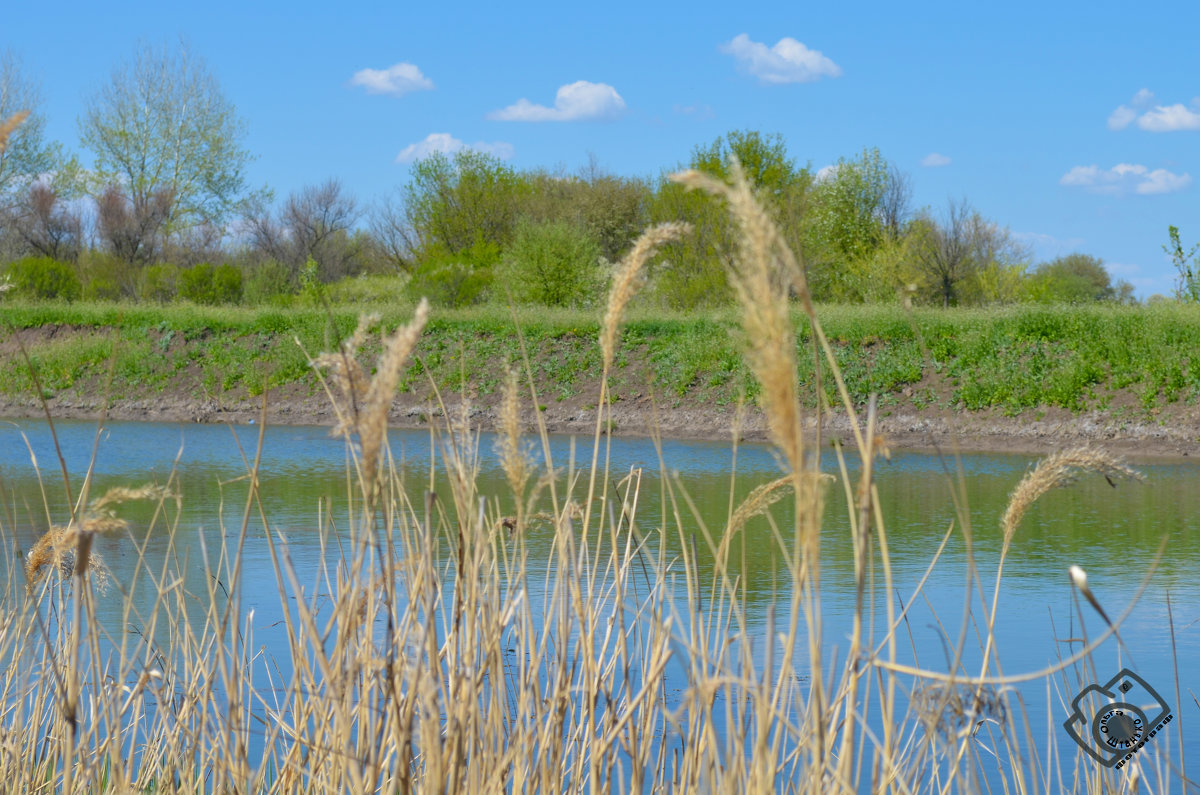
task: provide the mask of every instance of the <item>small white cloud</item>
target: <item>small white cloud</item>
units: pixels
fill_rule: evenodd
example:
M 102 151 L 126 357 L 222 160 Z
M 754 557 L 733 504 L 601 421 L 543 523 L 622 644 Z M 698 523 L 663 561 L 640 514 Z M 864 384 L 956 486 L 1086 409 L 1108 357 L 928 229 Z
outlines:
M 402 62 L 383 70 L 366 68 L 355 73 L 351 79 L 351 84 L 364 87 L 369 94 L 389 94 L 395 96 L 400 96 L 413 91 L 434 89 L 433 82 L 423 75 L 418 67 L 410 63 Z
M 626 110 L 626 104 L 616 90 L 608 84 L 579 81 L 560 87 L 556 93 L 554 108 L 535 104 L 524 98 L 512 105 L 488 114 L 487 119 L 501 121 L 524 121 L 529 122 L 560 121 L 607 120 L 619 117 Z
M 1122 104 L 1111 113 L 1107 123 L 1108 128 L 1115 131 L 1124 129 L 1137 118 L 1137 112 L 1132 108 Z
M 941 154 L 936 152 L 932 152 L 926 156 L 921 160 L 921 165 L 925 167 L 941 167 L 949 165 L 952 162 L 950 158 Z
M 1060 184 L 1069 187 L 1080 187 L 1095 193 L 1107 195 L 1123 195 L 1131 192 L 1142 195 L 1147 195 L 1177 192 L 1188 187 L 1193 182 L 1189 174 L 1178 175 L 1163 169 L 1151 170 L 1141 164 L 1119 164 L 1105 171 L 1094 165 L 1074 167 L 1060 179 Z
M 752 41 L 747 34 L 740 34 L 729 42 L 720 46 L 720 51 L 733 56 L 738 62 L 740 68 L 766 83 L 779 84 L 813 82 L 825 77 L 839 77 L 843 72 L 838 65 L 819 51 L 809 49 L 802 43 L 790 37 L 784 37 L 769 49 L 766 44 Z
M 1110 130 L 1120 130 L 1124 129 L 1137 118 L 1138 113 L 1147 109 L 1153 105 L 1155 96 L 1150 90 L 1143 88 L 1138 91 L 1127 105 L 1118 106 L 1110 115 L 1107 124 Z
M 425 158 L 435 153 L 452 154 L 466 148 L 492 155 L 503 160 L 511 158 L 514 152 L 512 145 L 504 142 L 478 142 L 470 146 L 448 133 L 432 133 L 419 142 L 408 145 L 396 156 L 396 163 L 408 163 Z
M 1177 192 L 1185 189 L 1193 182 L 1189 174 L 1176 175 L 1164 169 L 1157 169 L 1146 174 L 1136 187 L 1136 193 L 1144 195 L 1163 194 Z
M 1200 103 L 1193 101 L 1194 109 L 1190 109 L 1179 103 L 1168 106 L 1158 106 L 1138 117 L 1137 124 L 1140 129 L 1152 132 L 1167 132 L 1191 130 L 1200 130 Z

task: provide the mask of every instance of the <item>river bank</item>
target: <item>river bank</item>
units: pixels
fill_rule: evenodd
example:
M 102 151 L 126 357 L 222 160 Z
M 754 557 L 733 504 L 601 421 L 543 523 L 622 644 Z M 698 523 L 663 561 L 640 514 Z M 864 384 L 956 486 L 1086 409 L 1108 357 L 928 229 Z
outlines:
M 1192 457 L 1200 449 L 1200 306 L 1172 305 L 905 309 L 894 306 L 825 306 L 817 309 L 851 399 L 860 410 L 877 394 L 879 428 L 892 448 L 1041 453 L 1089 442 L 1130 457 Z M 0 417 L 43 416 L 42 394 L 53 417 L 94 420 L 104 412 L 115 419 L 173 422 L 213 422 L 332 425 L 336 418 L 309 358 L 351 336 L 361 311 L 376 310 L 386 329 L 408 320 L 412 308 L 393 304 L 322 309 L 91 304 L 10 303 L 0 308 Z M 397 428 L 425 428 L 440 415 L 438 394 L 452 413 L 466 394 L 474 424 L 491 429 L 507 369 L 523 374 L 526 426 L 534 431 L 539 416 L 551 433 L 593 434 L 602 369 L 595 311 L 483 307 L 435 312 L 397 389 L 390 422 Z M 610 433 L 693 439 L 766 439 L 764 419 L 754 406 L 759 389 L 743 363 L 737 317 L 727 309 L 685 314 L 642 308 L 629 314 L 609 377 Z M 841 406 L 827 365 L 814 366 L 809 322 L 796 314 L 798 374 L 806 416 L 816 417 L 818 404 Z M 824 416 L 825 438 L 850 434 L 850 423 L 841 409 Z M 356 355 L 367 367 L 380 352 L 377 340 Z
M 1125 418 L 1098 411 L 1076 414 L 1062 410 L 1027 412 L 1025 416 L 1007 416 L 995 411 L 952 411 L 930 407 L 920 410 L 908 407 L 881 409 L 877 427 L 889 449 L 1044 454 L 1081 444 L 1090 444 L 1132 459 L 1184 459 L 1200 456 L 1200 413 L 1190 406 L 1162 412 L 1154 420 Z M 164 394 L 144 398 L 105 400 L 83 395 L 58 395 L 47 401 L 46 407 L 32 398 L 0 397 L 0 418 L 44 417 L 47 406 L 53 418 L 96 420 L 103 415 L 115 420 L 179 423 L 211 423 L 332 426 L 336 419 L 327 397 L 298 389 L 278 389 L 267 394 L 265 410 L 262 397 L 221 400 Z M 765 418 L 756 407 L 747 407 L 739 418 L 736 406 L 683 405 L 648 395 L 634 402 L 621 401 L 611 407 L 609 428 L 614 436 L 659 436 L 672 439 L 730 440 L 737 426 L 740 441 L 766 441 Z M 593 407 L 577 400 L 545 405 L 540 413 L 548 433 L 590 436 L 596 431 L 597 415 Z M 429 399 L 402 394 L 395 399 L 388 423 L 395 428 L 418 429 L 443 420 L 441 408 Z M 473 426 L 486 431 L 496 428 L 498 405 L 476 397 L 467 407 Z M 824 440 L 843 439 L 853 446 L 851 423 L 843 411 L 836 411 L 821 424 Z M 528 432 L 535 433 L 539 423 L 535 411 L 527 406 L 521 418 Z M 462 413 L 461 398 L 446 395 L 446 410 L 454 416 Z

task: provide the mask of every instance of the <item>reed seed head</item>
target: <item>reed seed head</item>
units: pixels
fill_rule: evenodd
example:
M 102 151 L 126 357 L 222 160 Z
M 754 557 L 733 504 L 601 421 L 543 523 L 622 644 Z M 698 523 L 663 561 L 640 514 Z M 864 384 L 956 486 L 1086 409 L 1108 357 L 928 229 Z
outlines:
M 5 151 L 10 136 L 29 115 L 29 111 L 23 110 L 16 113 L 0 123 L 0 154 Z
M 741 230 L 738 255 L 728 274 L 742 313 L 741 322 L 748 346 L 747 361 L 762 389 L 762 401 L 771 439 L 782 451 L 792 472 L 801 472 L 804 465 L 800 410 L 798 398 L 796 347 L 788 300 L 788 286 L 804 284 L 795 260 L 770 216 L 756 198 L 739 163 L 733 158 L 730 169 L 732 181 L 727 183 L 698 171 L 690 170 L 672 175 L 672 181 L 724 198 Z
M 663 244 L 679 238 L 691 231 L 691 224 L 679 222 L 661 224 L 645 230 L 617 268 L 610 291 L 600 339 L 605 370 L 609 369 L 613 359 L 618 331 L 625 308 L 643 284 L 642 274 L 645 264 Z
M 1001 521 L 1005 549 L 1011 542 L 1012 538 L 1024 515 L 1033 503 L 1051 489 L 1072 484 L 1078 473 L 1090 471 L 1103 475 L 1112 486 L 1119 479 L 1142 479 L 1142 475 L 1115 457 L 1105 452 L 1084 446 L 1062 451 L 1043 459 L 1036 468 L 1024 477 L 1013 492 Z

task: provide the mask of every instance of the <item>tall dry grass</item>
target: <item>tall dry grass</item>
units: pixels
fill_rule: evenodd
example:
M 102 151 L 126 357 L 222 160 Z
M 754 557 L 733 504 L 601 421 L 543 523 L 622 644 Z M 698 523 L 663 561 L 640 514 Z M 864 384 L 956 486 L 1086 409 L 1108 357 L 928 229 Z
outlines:
M 1178 776 L 1159 748 L 1120 774 L 1075 762 L 1075 750 L 1037 741 L 1011 685 L 1032 678 L 1075 686 L 1093 676 L 1089 656 L 1120 622 L 1047 671 L 1002 674 L 993 641 L 998 590 L 981 622 L 984 669 L 972 674 L 962 665 L 968 609 L 952 665 L 925 668 L 898 660 L 908 608 L 894 605 L 887 527 L 874 482 L 874 457 L 882 448 L 871 403 L 861 424 L 843 386 L 845 408 L 855 419 L 854 444 L 832 474 L 818 471 L 820 437 L 801 416 L 791 293 L 808 315 L 819 355 L 840 385 L 840 374 L 807 296 L 802 270 L 735 164 L 731 184 L 690 172 L 679 180 L 725 198 L 743 233 L 731 281 L 740 302 L 744 340 L 781 465 L 781 476 L 730 507 L 724 526 L 710 527 L 678 480 L 662 479 L 662 517 L 643 517 L 642 473 L 610 471 L 601 394 L 590 467 L 553 459 L 543 425 L 528 445 L 521 422 L 524 380 L 532 407 L 538 396 L 529 368 L 506 379 L 498 448 L 509 492 L 486 493 L 479 488 L 480 438 L 463 415 L 434 428 L 433 470 L 414 479 L 389 453 L 386 417 L 400 369 L 412 353 L 429 311 L 423 303 L 412 322 L 381 340 L 383 352 L 373 374 L 358 360 L 370 320 L 335 353 L 318 356 L 351 457 L 344 503 L 349 526 L 334 527 L 324 510 L 317 519 L 326 550 L 316 583 L 305 579 L 258 494 L 262 438 L 248 468 L 241 527 L 225 529 L 199 562 L 179 555 L 181 497 L 173 476 L 155 488 L 114 493 L 63 519 L 46 514 L 52 533 L 18 561 L 11 513 L 4 517 L 7 586 L 0 597 L 0 780 L 13 792 L 566 792 L 1060 792 L 1167 791 Z M 821 623 L 821 530 L 827 489 L 845 492 L 854 562 L 854 616 L 844 657 L 829 656 Z M 285 647 L 262 651 L 241 601 L 244 548 L 254 520 L 264 529 L 284 620 Z M 746 596 L 746 575 L 729 564 L 731 548 L 752 516 L 768 516 L 787 575 L 758 630 Z M 102 560 L 88 566 L 94 532 L 120 532 L 119 499 L 152 499 L 157 507 L 145 535 L 127 534 L 138 577 L 98 592 Z M 1048 460 L 1018 487 L 1006 516 L 997 579 L 1026 507 L 1074 470 L 1097 470 L 1109 477 L 1131 473 L 1101 453 L 1077 451 Z M 606 373 L 618 344 L 621 314 L 654 247 L 684 229 L 651 229 L 617 274 L 600 338 Z M 100 625 L 97 599 L 120 599 L 121 628 Z M 701 544 L 717 563 L 705 582 L 698 561 Z M 166 555 L 147 554 L 147 533 L 166 539 Z M 186 570 L 203 567 L 205 589 L 188 589 Z M 791 526 L 781 526 L 774 506 L 789 499 Z M 131 597 L 142 586 L 153 595 L 148 603 Z M 550 550 L 534 557 L 533 537 Z

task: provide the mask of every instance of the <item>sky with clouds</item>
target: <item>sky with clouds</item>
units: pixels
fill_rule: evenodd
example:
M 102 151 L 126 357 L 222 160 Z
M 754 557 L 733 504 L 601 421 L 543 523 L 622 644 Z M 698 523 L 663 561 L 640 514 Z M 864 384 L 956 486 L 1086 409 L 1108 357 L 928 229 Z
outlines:
M 578 169 L 593 155 L 607 171 L 651 177 L 687 160 L 692 148 L 733 129 L 783 134 L 793 157 L 817 171 L 872 146 L 912 177 L 915 204 L 939 211 L 961 196 L 1028 244 L 1040 260 L 1079 250 L 1103 258 L 1113 275 L 1133 282 L 1141 296 L 1171 292 L 1175 273 L 1162 249 L 1169 223 L 1180 226 L 1185 242 L 1200 240 L 1200 53 L 1188 31 L 1200 30 L 1200 2 L 1150 0 L 1135 7 L 1125 2 L 918 3 L 839 3 L 665 4 L 459 3 L 450 12 L 433 4 L 359 3 L 336 7 L 302 0 L 237 3 L 215 0 L 201 5 L 148 2 L 13 4 L 5 11 L 0 46 L 19 55 L 25 73 L 41 82 L 48 134 L 76 150 L 81 106 L 140 42 L 173 44 L 182 38 L 205 61 L 247 124 L 247 146 L 256 156 L 248 178 L 280 195 L 335 176 L 367 204 L 405 184 L 411 164 L 425 155 L 470 147 L 502 158 L 520 168 Z

